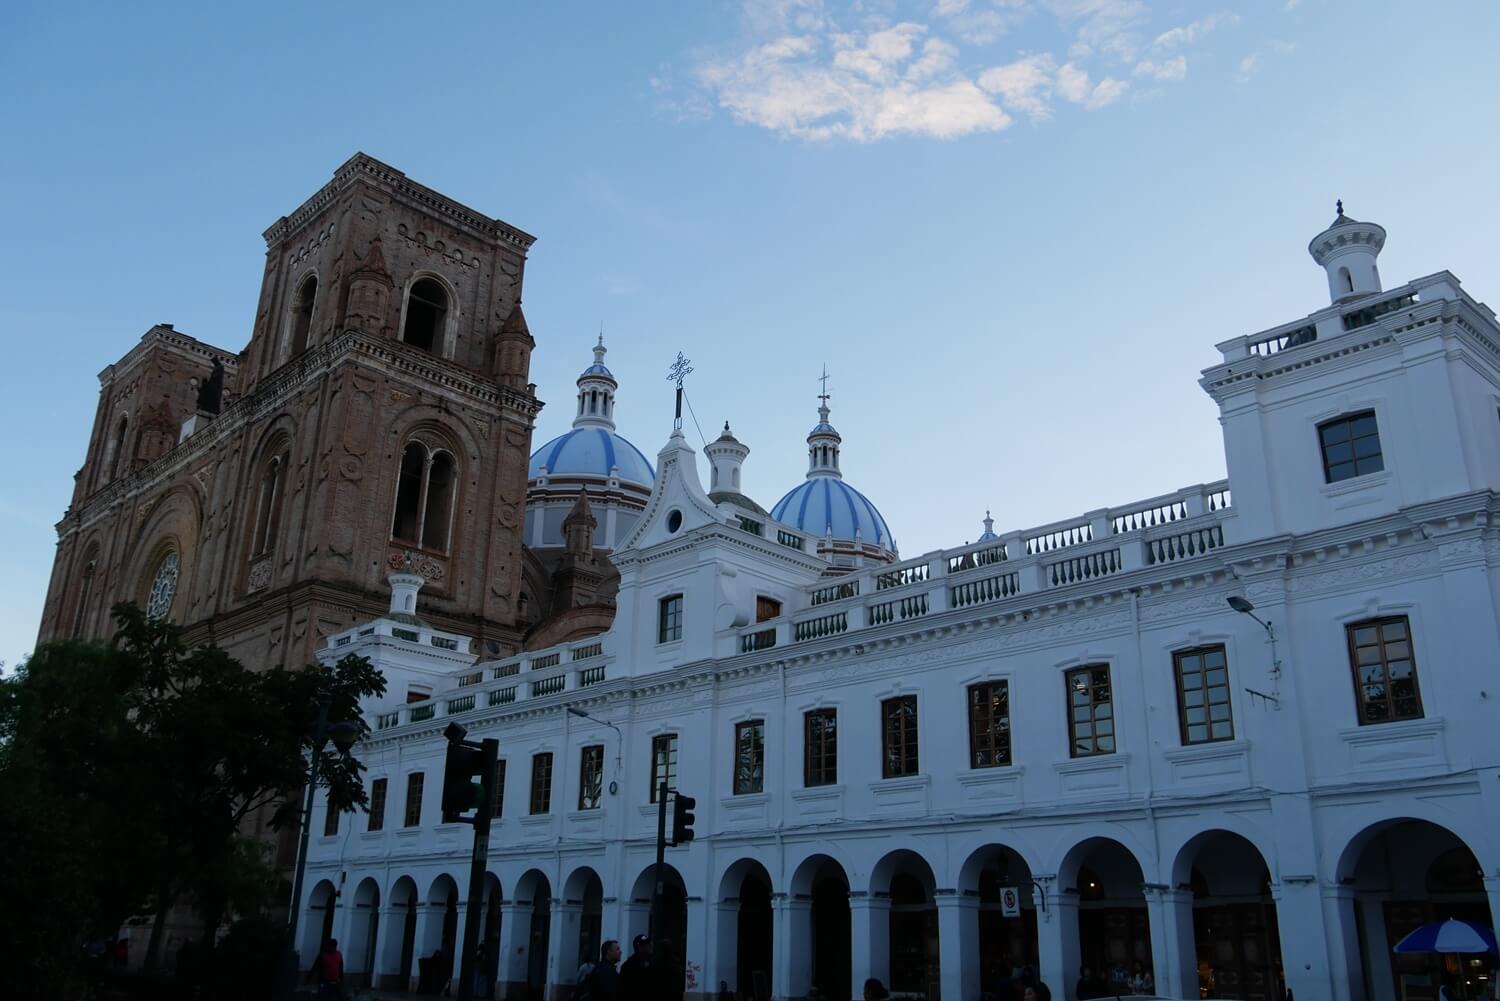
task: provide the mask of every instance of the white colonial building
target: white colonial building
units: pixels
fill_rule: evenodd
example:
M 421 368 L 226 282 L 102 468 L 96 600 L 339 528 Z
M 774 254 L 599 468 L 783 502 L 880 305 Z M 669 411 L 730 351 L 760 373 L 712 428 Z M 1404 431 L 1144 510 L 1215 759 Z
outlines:
M 1144 964 L 1167 996 L 1389 1001 L 1433 997 L 1442 967 L 1433 957 L 1393 957 L 1391 943 L 1419 923 L 1454 914 L 1490 923 L 1500 904 L 1500 533 L 1489 523 L 1500 505 L 1500 325 L 1444 271 L 1384 291 L 1374 265 L 1385 231 L 1341 215 L 1308 249 L 1329 274 L 1332 304 L 1283 326 L 1223 341 L 1201 384 L 1220 406 L 1230 478 L 901 561 L 880 512 L 840 479 L 842 440 L 823 411 L 809 439 L 810 478 L 767 512 L 738 492 L 745 447 L 727 433 L 710 447 L 717 482 L 703 489 L 694 452 L 678 432 L 658 452 L 643 510 L 610 545 L 620 577 L 614 626 L 600 636 L 501 660 L 479 659 L 466 639 L 422 624 L 416 578 L 393 576 L 393 614 L 332 638 L 326 656 L 368 655 L 390 682 L 357 755 L 368 767 L 371 813 L 315 818 L 303 909 L 304 955 L 329 931 L 340 939 L 350 970 L 389 986 L 414 980 L 420 958 L 462 942 L 467 894 L 482 893 L 483 939 L 499 996 L 565 998 L 598 942 L 647 930 L 660 780 L 698 799 L 695 842 L 668 851 L 666 936 L 687 966 L 687 996 L 850 997 L 868 975 L 930 1000 L 973 1001 L 1025 964 L 1069 999 L 1080 965 Z M 468 886 L 470 827 L 440 822 L 445 725 L 501 740 L 500 797 L 484 886 Z

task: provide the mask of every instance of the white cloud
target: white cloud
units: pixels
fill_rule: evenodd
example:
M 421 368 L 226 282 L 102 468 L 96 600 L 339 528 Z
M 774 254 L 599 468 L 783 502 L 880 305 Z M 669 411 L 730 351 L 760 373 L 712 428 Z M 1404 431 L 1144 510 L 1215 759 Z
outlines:
M 700 65 L 699 80 L 736 119 L 789 135 L 816 140 L 840 138 L 865 142 L 900 134 L 914 134 L 946 139 L 1009 127 L 1011 119 L 997 102 L 970 80 L 953 71 L 957 49 L 943 40 L 927 39 L 918 56 L 916 43 L 927 30 L 923 25 L 904 23 L 869 33 L 832 33 L 824 38 L 790 35 L 753 47 L 739 57 Z
M 1114 59 L 1133 60 L 1141 48 L 1140 27 L 1148 11 L 1142 0 L 1040 0 L 1043 6 L 1066 24 L 1079 22 L 1075 46 L 1070 51 L 1070 58 L 1078 59 L 1095 52 Z
M 979 75 L 978 82 L 983 89 L 999 96 L 1003 104 L 1012 111 L 1026 115 L 1034 121 L 1042 121 L 1052 117 L 1050 101 L 1054 86 L 1054 78 L 1057 71 L 1056 62 L 1050 54 L 1043 53 L 1024 57 L 1012 63 L 987 69 Z
M 1157 50 L 1168 50 L 1193 44 L 1201 37 L 1221 27 L 1235 26 L 1240 21 L 1239 16 L 1231 13 L 1211 15 L 1183 26 L 1173 28 L 1158 35 L 1151 47 Z
M 1283 11 L 1291 11 L 1297 8 L 1301 4 L 1302 0 L 1285 0 L 1283 7 Z
M 1059 67 L 1056 77 L 1056 88 L 1058 93 L 1070 102 L 1082 104 L 1086 110 L 1095 110 L 1117 102 L 1124 94 L 1130 85 L 1125 81 L 1108 77 L 1100 81 L 1097 85 L 1091 84 L 1088 73 L 1071 62 Z
M 1158 61 L 1149 59 L 1143 60 L 1136 65 L 1133 72 L 1136 77 L 1148 77 L 1160 81 L 1181 81 L 1186 77 L 1187 62 L 1185 56 L 1179 55 L 1168 59 Z
M 1244 83 L 1251 79 L 1258 72 L 1261 56 L 1257 51 L 1244 57 L 1238 66 L 1237 78 L 1239 82 Z

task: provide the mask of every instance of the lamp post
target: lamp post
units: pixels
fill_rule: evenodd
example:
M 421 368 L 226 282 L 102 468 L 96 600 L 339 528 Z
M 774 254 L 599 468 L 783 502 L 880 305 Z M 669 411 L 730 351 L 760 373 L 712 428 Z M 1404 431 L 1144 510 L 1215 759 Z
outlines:
M 609 727 L 617 733 L 616 778 L 609 783 L 609 792 L 613 795 L 617 793 L 618 787 L 617 779 L 620 772 L 621 748 L 623 744 L 623 733 L 616 724 L 593 716 L 586 711 L 570 705 L 565 710 L 571 715 Z
M 1254 614 L 1255 606 L 1246 598 L 1236 595 L 1226 597 L 1226 602 L 1232 610 L 1247 616 L 1262 626 L 1266 633 L 1271 647 L 1272 663 L 1270 674 L 1272 685 L 1272 692 L 1268 694 L 1246 687 L 1247 693 L 1267 701 L 1273 705 L 1275 709 L 1280 710 L 1279 689 L 1279 681 L 1281 674 L 1281 662 L 1277 655 L 1275 631 L 1271 622 L 1263 619 Z
M 318 710 L 312 734 L 312 750 L 308 772 L 306 796 L 301 819 L 298 850 L 288 922 L 284 963 L 283 996 L 289 998 L 294 992 L 300 966 L 296 942 L 310 833 L 311 817 L 317 785 L 321 755 L 330 739 L 340 751 L 347 752 L 359 737 L 359 725 L 351 721 L 342 721 L 330 724 L 328 718 L 331 694 L 326 687 L 319 691 Z

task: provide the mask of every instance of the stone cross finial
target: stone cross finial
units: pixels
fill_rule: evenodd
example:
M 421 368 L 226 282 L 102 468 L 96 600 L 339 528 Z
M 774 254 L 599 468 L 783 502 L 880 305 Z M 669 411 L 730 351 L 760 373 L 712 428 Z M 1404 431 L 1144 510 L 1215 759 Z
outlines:
M 1342 218 L 1344 214 L 1342 200 L 1338 199 L 1336 202 L 1336 209 L 1337 217 Z

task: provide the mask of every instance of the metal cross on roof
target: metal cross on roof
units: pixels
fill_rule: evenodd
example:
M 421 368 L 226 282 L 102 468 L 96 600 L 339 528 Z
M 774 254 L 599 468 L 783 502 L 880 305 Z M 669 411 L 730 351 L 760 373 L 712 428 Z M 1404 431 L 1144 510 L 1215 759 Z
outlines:
M 819 397 L 825 404 L 830 397 L 826 390 L 826 385 L 829 375 L 826 371 L 826 362 L 823 366 L 822 373 L 819 380 L 821 384 L 822 390 Z
M 674 432 L 680 431 L 682 426 L 682 418 L 683 386 L 686 376 L 693 371 L 688 359 L 679 350 L 676 360 L 669 368 L 668 381 L 676 381 L 676 398 L 674 422 Z
M 676 360 L 669 368 L 668 381 L 676 381 L 679 391 L 682 387 L 686 376 L 693 371 L 688 359 L 684 357 L 683 352 L 678 352 Z

